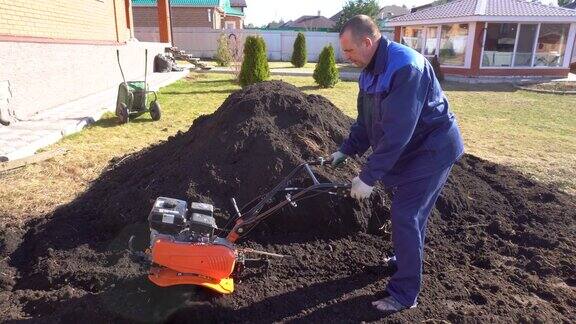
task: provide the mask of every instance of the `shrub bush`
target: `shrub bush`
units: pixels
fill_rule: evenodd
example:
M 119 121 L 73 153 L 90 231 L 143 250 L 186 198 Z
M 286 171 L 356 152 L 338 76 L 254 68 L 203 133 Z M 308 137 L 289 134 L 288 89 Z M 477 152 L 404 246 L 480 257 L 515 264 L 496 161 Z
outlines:
M 333 87 L 339 80 L 339 72 L 336 66 L 333 46 L 329 45 L 324 47 L 321 53 L 317 64 L 313 74 L 313 77 L 317 84 L 324 88 Z
M 230 49 L 228 38 L 223 32 L 219 37 L 217 42 L 218 44 L 217 51 L 215 57 L 216 63 L 217 61 L 218 66 L 229 66 L 233 58 Z
M 299 68 L 304 67 L 307 62 L 307 57 L 306 42 L 305 37 L 303 33 L 298 33 L 297 37 L 294 43 L 293 51 L 292 55 L 291 60 L 292 65 Z
M 266 46 L 263 38 L 259 36 L 248 36 L 245 42 L 243 54 L 244 57 L 239 77 L 239 82 L 242 87 L 263 81 L 269 78 L 270 74 L 266 51 Z

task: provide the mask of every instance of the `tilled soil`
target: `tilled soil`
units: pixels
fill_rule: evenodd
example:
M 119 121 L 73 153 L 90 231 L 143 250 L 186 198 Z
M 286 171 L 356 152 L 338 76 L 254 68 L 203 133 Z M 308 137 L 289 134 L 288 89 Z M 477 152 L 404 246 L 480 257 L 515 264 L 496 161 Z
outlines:
M 379 187 L 369 201 L 359 204 L 348 197 L 320 195 L 283 210 L 258 226 L 240 245 L 293 256 L 285 259 L 273 259 L 269 269 L 247 269 L 236 283 L 236 292 L 224 297 L 194 286 L 156 287 L 147 280 L 144 267 L 132 261 L 126 251 L 128 237 L 136 234 L 138 248 L 144 249 L 148 243 L 147 215 L 156 197 L 163 196 L 215 204 L 218 224 L 222 226 L 231 213 L 230 197 L 244 204 L 269 190 L 301 162 L 330 154 L 344 138 L 352 121 L 323 97 L 305 94 L 284 82 L 274 81 L 251 86 L 232 94 L 214 114 L 198 118 L 187 132 L 180 133 L 153 147 L 111 162 L 108 168 L 81 197 L 44 218 L 31 221 L 24 227 L 6 225 L 0 231 L 0 319 L 7 321 L 30 319 L 35 322 L 235 322 L 252 323 L 282 321 L 295 322 L 351 322 L 370 321 L 411 322 L 447 320 L 453 322 L 576 322 L 576 198 L 527 178 L 514 170 L 468 155 L 456 164 L 429 221 L 424 270 L 424 284 L 418 307 L 385 318 L 369 304 L 381 295 L 394 269 L 383 264 L 383 259 L 392 252 L 389 230 L 389 194 Z M 362 161 L 353 161 L 342 168 L 316 167 L 315 172 L 322 181 L 348 182 L 359 170 Z

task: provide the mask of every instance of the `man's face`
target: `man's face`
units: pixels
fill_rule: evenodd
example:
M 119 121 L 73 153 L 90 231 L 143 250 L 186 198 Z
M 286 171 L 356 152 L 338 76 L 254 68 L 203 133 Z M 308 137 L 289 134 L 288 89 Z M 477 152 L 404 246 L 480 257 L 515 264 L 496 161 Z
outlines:
M 350 61 L 355 65 L 363 68 L 367 66 L 370 62 L 374 53 L 373 49 L 374 43 L 369 37 L 365 37 L 361 39 L 355 39 L 349 30 L 346 30 L 340 38 L 340 42 L 341 48 L 346 58 Z

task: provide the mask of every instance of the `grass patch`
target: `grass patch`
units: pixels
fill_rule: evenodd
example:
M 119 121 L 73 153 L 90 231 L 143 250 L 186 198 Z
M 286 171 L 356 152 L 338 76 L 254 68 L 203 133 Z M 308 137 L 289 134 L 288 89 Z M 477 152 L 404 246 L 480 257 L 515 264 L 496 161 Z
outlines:
M 119 125 L 114 115 L 110 114 L 81 132 L 65 138 L 48 149 L 65 148 L 69 150 L 68 154 L 36 165 L 32 165 L 0 175 L 0 217 L 12 222 L 42 215 L 53 210 L 59 205 L 72 201 L 90 185 L 105 169 L 111 159 L 141 150 L 146 147 L 160 142 L 179 131 L 186 131 L 198 116 L 211 113 L 218 108 L 230 93 L 239 89 L 228 74 L 200 74 L 192 73 L 188 77 L 160 90 L 159 95 L 163 116 L 159 122 L 152 122 L 149 115 L 145 114 L 125 125 Z M 465 140 L 467 152 L 495 162 L 512 166 L 541 181 L 557 184 L 561 189 L 572 194 L 576 193 L 576 117 L 576 107 L 573 103 L 573 97 L 567 96 L 519 91 L 508 85 L 477 85 L 445 83 L 444 88 L 459 121 Z M 351 117 L 356 117 L 356 99 L 358 87 L 357 82 L 341 82 L 331 89 L 319 89 L 311 77 L 279 77 L 272 79 L 280 79 L 295 85 L 305 92 L 323 95 Z
M 305 66 L 301 68 L 297 68 L 292 65 L 291 62 L 287 62 L 271 61 L 269 65 L 271 71 L 284 70 L 301 71 L 305 71 L 312 72 L 316 66 L 316 62 L 308 62 Z M 340 72 L 356 72 L 360 73 L 361 69 L 352 65 L 348 63 L 337 63 L 337 66 Z M 214 61 L 201 61 L 208 66 L 213 67 L 217 67 L 217 63 Z M 185 61 L 178 61 L 178 65 L 189 64 Z
M 551 82 L 537 83 L 522 85 L 523 87 L 536 90 L 554 91 L 565 92 L 576 92 L 576 82 L 570 81 L 563 81 L 561 82 Z

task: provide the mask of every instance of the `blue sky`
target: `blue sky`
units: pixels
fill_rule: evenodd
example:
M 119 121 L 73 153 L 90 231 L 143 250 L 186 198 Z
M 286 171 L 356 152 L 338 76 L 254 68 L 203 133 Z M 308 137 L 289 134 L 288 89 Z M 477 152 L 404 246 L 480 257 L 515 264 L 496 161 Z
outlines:
M 303 15 L 317 15 L 319 10 L 322 16 L 330 17 L 342 9 L 347 0 L 246 0 L 247 7 L 245 24 L 253 23 L 257 27 L 268 23 L 274 20 L 278 21 L 282 18 L 284 21 L 293 20 Z M 395 0 L 379 0 L 380 7 L 393 4 L 400 5 L 405 4 L 409 9 L 413 6 L 417 6 L 432 2 L 432 0 L 409 0 L 403 1 Z M 542 3 L 557 2 L 552 0 L 543 0 Z

